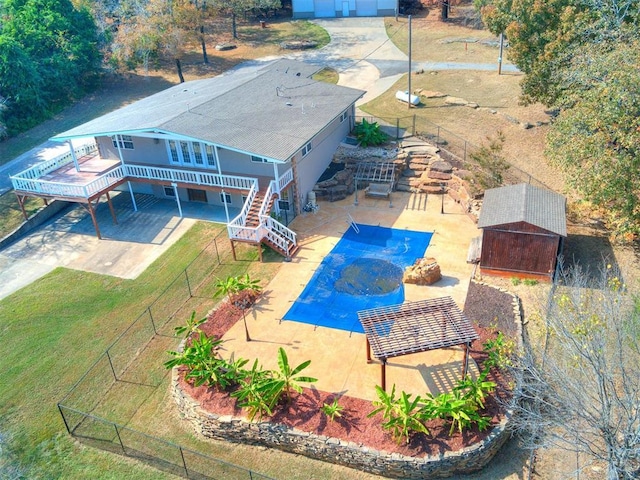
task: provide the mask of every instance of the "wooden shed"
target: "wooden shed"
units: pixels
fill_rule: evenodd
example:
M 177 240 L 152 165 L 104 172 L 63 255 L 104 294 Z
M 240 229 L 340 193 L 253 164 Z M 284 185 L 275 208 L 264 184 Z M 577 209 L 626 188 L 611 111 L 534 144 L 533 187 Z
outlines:
M 527 184 L 520 184 L 486 190 L 477 226 L 482 230 L 482 243 L 480 257 L 480 274 L 525 278 L 552 281 L 557 263 L 557 259 L 567 234 L 566 227 L 566 197 L 554 192 Z

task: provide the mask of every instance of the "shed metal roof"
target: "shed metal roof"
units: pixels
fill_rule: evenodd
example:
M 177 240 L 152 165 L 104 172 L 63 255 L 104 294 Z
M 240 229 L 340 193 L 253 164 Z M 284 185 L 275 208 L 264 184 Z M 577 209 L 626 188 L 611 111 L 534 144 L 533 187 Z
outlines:
M 313 80 L 309 77 L 319 68 L 291 60 L 279 60 L 259 69 L 244 69 L 230 72 L 216 77 L 179 84 L 55 136 L 51 140 L 61 141 L 82 137 L 149 132 L 174 134 L 275 160 L 286 161 L 306 144 L 315 135 L 364 95 L 364 91 Z
M 565 237 L 567 236 L 566 221 L 566 197 L 554 192 L 525 183 L 486 190 L 478 223 L 479 228 L 495 227 L 501 225 L 524 222 Z

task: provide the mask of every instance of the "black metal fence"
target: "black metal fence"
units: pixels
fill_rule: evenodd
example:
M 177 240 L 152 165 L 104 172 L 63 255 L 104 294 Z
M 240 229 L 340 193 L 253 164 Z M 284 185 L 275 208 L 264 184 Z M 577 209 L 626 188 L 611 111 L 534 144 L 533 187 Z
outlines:
M 164 385 L 169 372 L 162 364 L 167 359 L 165 351 L 175 348 L 176 340 L 173 329 L 176 325 L 182 325 L 193 309 L 193 304 L 204 297 L 213 297 L 215 278 L 224 278 L 229 267 L 234 263 L 229 242 L 224 230 L 211 241 L 140 315 L 129 325 L 84 374 L 57 405 L 68 433 L 88 445 L 137 459 L 166 472 L 192 479 L 266 479 L 271 478 L 204 454 L 138 430 L 129 425 L 142 422 L 135 418 L 143 405 L 160 386 Z M 236 251 L 242 257 L 251 247 L 237 246 Z
M 458 163 L 459 167 L 474 171 L 482 168 L 470 158 L 473 153 L 478 151 L 480 147 L 468 141 L 462 137 L 432 122 L 418 117 L 414 114 L 406 117 L 390 118 L 384 118 L 368 116 L 357 117 L 358 122 L 364 118 L 370 122 L 377 122 L 389 136 L 398 140 L 410 136 L 422 137 L 427 141 L 440 149 L 440 155 L 446 160 Z M 511 164 L 503 176 L 503 185 L 509 185 L 523 182 L 546 188 L 551 188 L 528 173 Z

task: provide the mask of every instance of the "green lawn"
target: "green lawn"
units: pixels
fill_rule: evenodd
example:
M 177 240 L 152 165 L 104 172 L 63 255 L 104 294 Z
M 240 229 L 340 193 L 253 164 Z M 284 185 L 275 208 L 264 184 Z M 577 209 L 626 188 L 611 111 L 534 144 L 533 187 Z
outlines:
M 164 289 L 223 227 L 207 223 L 199 223 L 134 281 L 60 268 L 0 302 L 0 428 L 7 444 L 0 451 L 0 470 L 13 454 L 12 464 L 18 464 L 25 469 L 25 478 L 88 478 L 88 472 L 102 471 L 101 478 L 159 478 L 157 471 L 96 450 L 79 447 L 66 435 L 56 404 L 96 359 L 114 340 Z M 219 271 L 220 275 L 235 275 L 254 270 L 266 279 L 278 264 L 261 264 L 249 261 L 229 262 Z M 215 304 L 210 297 L 198 297 L 189 305 L 201 315 Z M 255 257 L 255 249 L 242 252 L 245 258 Z M 128 399 L 120 399 L 125 405 Z

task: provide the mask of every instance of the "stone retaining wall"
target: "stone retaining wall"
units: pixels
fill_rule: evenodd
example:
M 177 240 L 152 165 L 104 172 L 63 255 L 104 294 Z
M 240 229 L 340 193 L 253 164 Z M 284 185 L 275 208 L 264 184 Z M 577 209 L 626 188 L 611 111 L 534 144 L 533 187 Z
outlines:
M 510 417 L 509 411 L 484 440 L 459 451 L 423 457 L 409 457 L 394 453 L 380 451 L 352 442 L 301 431 L 285 425 L 268 422 L 249 422 L 243 418 L 217 414 L 203 410 L 199 404 L 182 389 L 179 382 L 178 369 L 174 368 L 172 372 L 171 393 L 183 418 L 190 421 L 197 432 L 205 437 L 244 444 L 266 446 L 357 469 L 378 475 L 394 478 L 416 479 L 449 477 L 455 474 L 465 474 L 480 470 L 492 459 L 509 437 L 508 425 Z M 512 294 L 513 300 L 518 343 L 522 344 L 522 313 L 519 298 Z

